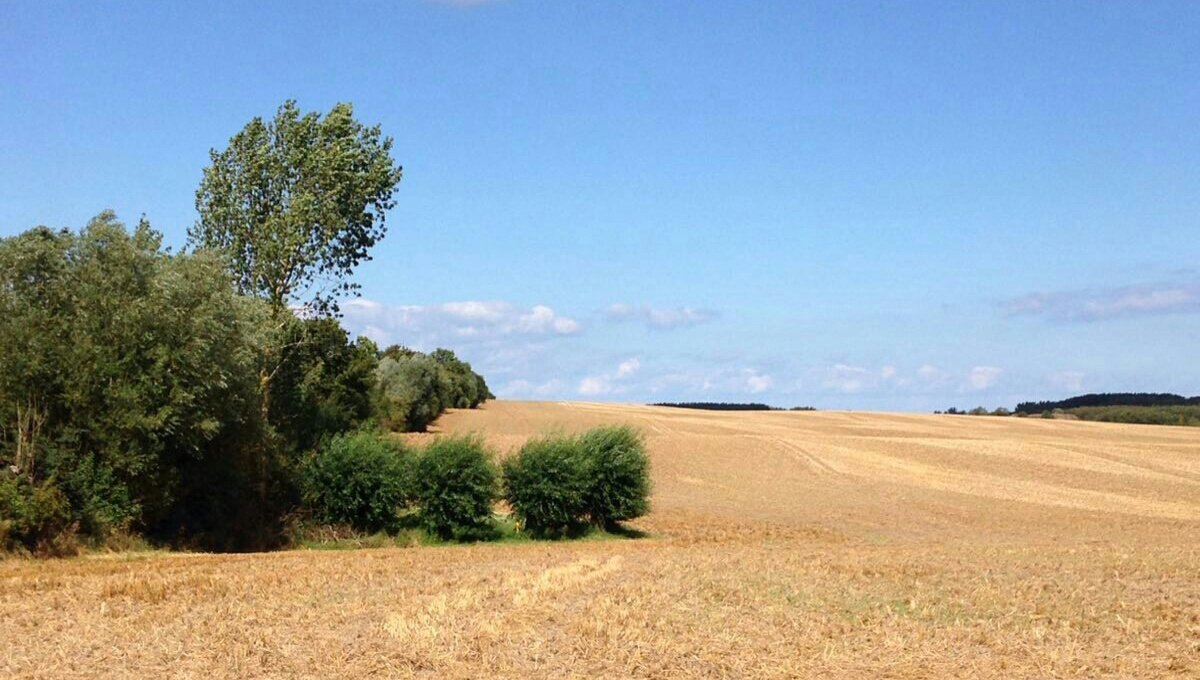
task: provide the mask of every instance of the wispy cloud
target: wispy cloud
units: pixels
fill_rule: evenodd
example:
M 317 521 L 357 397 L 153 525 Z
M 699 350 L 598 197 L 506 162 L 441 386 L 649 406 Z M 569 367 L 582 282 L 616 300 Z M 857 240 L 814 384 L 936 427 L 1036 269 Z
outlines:
M 773 379 L 770 375 L 762 374 L 754 369 L 747 369 L 744 371 L 745 377 L 745 390 L 751 394 L 761 394 L 771 389 L 773 385 Z
M 577 390 L 580 395 L 587 396 L 600 396 L 612 393 L 622 393 L 629 387 L 622 383 L 636 374 L 641 369 L 641 361 L 636 358 L 630 358 L 619 363 L 614 371 L 600 374 L 587 375 L 581 379 Z
M 1051 292 L 1036 292 L 1006 301 L 1001 307 L 1008 316 L 1040 316 L 1059 322 L 1090 322 L 1123 317 L 1200 312 L 1200 281 L 1190 280 L 1131 286 Z
M 619 303 L 608 306 L 604 315 L 611 321 L 619 322 L 634 321 L 642 322 L 651 328 L 663 330 L 694 326 L 713 320 L 719 315 L 714 311 L 685 306 L 666 308 L 647 305 L 633 305 Z
M 854 394 L 873 386 L 876 382 L 874 373 L 865 368 L 839 363 L 828 368 L 822 386 L 826 389 L 846 394 Z
M 937 385 L 944 384 L 950 378 L 950 374 L 946 371 L 936 366 L 925 364 L 917 369 L 917 375 L 921 382 L 927 385 Z
M 464 301 L 422 306 L 416 305 L 392 306 L 361 298 L 343 303 L 342 310 L 347 327 L 382 344 L 398 343 L 424 348 L 439 344 L 463 344 L 482 343 L 499 338 L 532 338 L 576 335 L 582 330 L 581 324 L 573 318 L 559 314 L 547 306 L 521 307 L 505 301 Z

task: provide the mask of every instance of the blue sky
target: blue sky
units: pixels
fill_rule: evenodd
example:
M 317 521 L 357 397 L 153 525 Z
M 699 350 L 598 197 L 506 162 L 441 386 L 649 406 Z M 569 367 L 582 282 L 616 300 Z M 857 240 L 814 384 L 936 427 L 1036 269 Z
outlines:
M 485 373 L 497 394 L 518 398 L 619 400 L 754 400 L 783 405 L 892 410 L 1003 405 L 1088 391 L 1149 390 L 1200 394 L 1200 134 L 1200 6 L 1189 2 L 868 3 L 496 2 L 295 3 L 0 3 L 0 236 L 41 224 L 77 227 L 106 207 L 133 223 L 142 212 L 178 247 L 194 218 L 194 191 L 208 155 L 255 115 L 269 116 L 288 97 L 311 110 L 350 100 L 362 121 L 383 124 L 405 169 L 387 237 L 360 273 L 364 299 L 347 306 L 346 325 L 385 342 L 453 347 Z

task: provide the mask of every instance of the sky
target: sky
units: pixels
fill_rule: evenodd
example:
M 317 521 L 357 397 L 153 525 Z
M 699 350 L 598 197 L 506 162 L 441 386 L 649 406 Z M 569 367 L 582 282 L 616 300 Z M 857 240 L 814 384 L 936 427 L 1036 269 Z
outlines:
M 361 122 L 381 125 L 405 171 L 384 239 L 357 273 L 363 297 L 344 304 L 344 325 L 383 344 L 452 348 L 484 374 L 498 396 L 523 399 L 627 401 L 758 401 L 780 406 L 906 411 L 1001 406 L 1092 391 L 1200 391 L 1200 37 L 1200 4 L 1164 2 L 590 2 L 507 0 L 318 3 L 24 2 L 0 1 L 0 237 L 40 225 L 77 228 L 108 207 L 132 225 L 143 213 L 177 250 L 195 220 L 194 193 L 209 156 L 254 116 L 269 117 L 287 98 L 312 111 L 351 101 Z

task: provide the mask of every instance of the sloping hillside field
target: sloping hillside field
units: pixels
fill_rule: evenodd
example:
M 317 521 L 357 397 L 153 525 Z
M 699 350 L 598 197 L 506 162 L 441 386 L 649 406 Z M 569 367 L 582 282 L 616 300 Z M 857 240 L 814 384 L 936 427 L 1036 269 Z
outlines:
M 546 429 L 578 430 L 600 423 L 629 422 L 648 434 L 655 483 L 653 513 L 634 525 L 650 535 L 639 539 L 241 555 L 129 555 L 44 562 L 0 561 L 0 674 L 19 677 L 764 677 L 897 678 L 1200 677 L 1200 429 L 1007 418 L 807 412 L 705 412 L 652 407 L 501 401 L 443 417 L 441 430 L 482 432 L 503 452 Z

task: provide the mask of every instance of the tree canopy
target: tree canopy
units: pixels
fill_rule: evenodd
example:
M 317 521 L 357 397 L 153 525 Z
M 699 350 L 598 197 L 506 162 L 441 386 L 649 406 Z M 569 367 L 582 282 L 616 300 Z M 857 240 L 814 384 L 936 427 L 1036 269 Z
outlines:
M 210 151 L 211 164 L 205 171 L 195 199 L 200 218 L 189 231 L 189 242 L 195 247 L 222 251 L 240 292 L 267 300 L 277 311 L 296 303 L 318 314 L 337 313 L 339 298 L 357 293 L 358 285 L 350 278 L 359 263 L 369 258 L 368 250 L 384 237 L 386 212 L 395 205 L 392 196 L 403 174 L 391 155 L 393 139 L 382 135 L 379 125 L 367 127 L 354 118 L 352 105 L 339 102 L 324 117 L 314 112 L 302 113 L 294 101 L 286 101 L 269 122 L 257 117 L 231 138 L 227 149 Z

